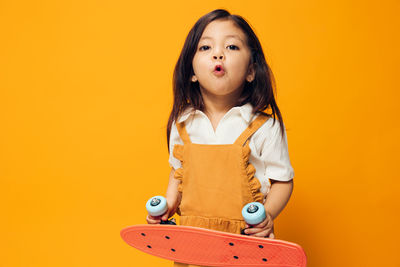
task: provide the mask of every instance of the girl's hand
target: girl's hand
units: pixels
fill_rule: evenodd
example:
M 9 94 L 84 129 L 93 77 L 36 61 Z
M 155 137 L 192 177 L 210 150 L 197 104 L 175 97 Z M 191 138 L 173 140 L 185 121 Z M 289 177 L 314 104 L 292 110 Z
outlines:
M 150 224 L 160 224 L 162 220 L 163 221 L 166 221 L 175 214 L 177 208 L 176 201 L 170 200 L 167 199 L 167 205 L 168 209 L 166 213 L 160 216 L 157 216 L 155 217 L 148 214 L 146 218 L 147 223 Z
M 260 223 L 256 225 L 253 225 L 250 229 L 250 225 L 246 224 L 246 226 L 245 233 L 250 236 L 259 237 L 275 238 L 274 233 L 274 225 L 273 220 L 271 215 L 267 212 L 266 215 L 266 219 Z
M 161 221 L 160 216 L 154 217 L 148 214 L 146 218 L 147 223 L 150 224 L 160 224 Z
M 178 190 L 178 187 L 180 183 L 180 180 L 174 178 L 174 175 L 175 171 L 172 167 L 171 170 L 169 177 L 169 182 L 166 194 L 166 198 L 167 204 L 168 209 L 166 213 L 160 216 L 154 217 L 150 215 L 146 216 L 146 221 L 150 224 L 160 224 L 162 219 L 162 221 L 166 221 L 175 214 L 180 204 L 181 198 L 181 194 Z

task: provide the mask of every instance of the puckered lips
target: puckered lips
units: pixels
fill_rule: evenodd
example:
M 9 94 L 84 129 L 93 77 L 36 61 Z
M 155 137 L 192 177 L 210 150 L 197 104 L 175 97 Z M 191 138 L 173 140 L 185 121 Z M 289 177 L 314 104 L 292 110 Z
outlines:
M 223 76 L 225 73 L 223 66 L 220 64 L 216 64 L 218 65 L 215 65 L 213 73 L 217 76 Z

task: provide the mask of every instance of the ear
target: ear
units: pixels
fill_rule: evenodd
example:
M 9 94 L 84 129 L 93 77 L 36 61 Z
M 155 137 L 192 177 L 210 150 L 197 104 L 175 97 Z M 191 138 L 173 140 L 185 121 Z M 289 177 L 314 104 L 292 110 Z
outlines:
M 192 82 L 197 82 L 197 78 L 194 74 L 191 79 Z
M 247 76 L 246 77 L 246 81 L 250 83 L 251 82 L 254 80 L 255 76 L 255 69 L 254 64 L 250 64 L 248 70 Z

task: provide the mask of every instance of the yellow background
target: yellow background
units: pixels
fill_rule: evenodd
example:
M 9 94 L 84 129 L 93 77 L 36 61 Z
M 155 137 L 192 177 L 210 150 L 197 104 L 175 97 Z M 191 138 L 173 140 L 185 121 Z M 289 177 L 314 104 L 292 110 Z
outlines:
M 165 193 L 169 170 L 165 131 L 172 102 L 171 82 L 173 69 L 188 31 L 199 17 L 216 8 L 225 8 L 246 18 L 254 27 L 277 81 L 277 97 L 287 129 L 290 155 L 295 172 L 295 188 L 291 201 L 275 223 L 277 238 L 299 243 L 306 251 L 310 267 L 363 266 L 400 266 L 399 251 L 399 139 L 400 135 L 399 116 L 399 1 L 159 1 L 0 1 L 0 212 L 0 267 L 86 266 L 171 266 L 171 262 L 144 254 L 130 247 L 120 239 L 119 230 L 129 225 L 145 223 L 145 202 L 151 196 Z

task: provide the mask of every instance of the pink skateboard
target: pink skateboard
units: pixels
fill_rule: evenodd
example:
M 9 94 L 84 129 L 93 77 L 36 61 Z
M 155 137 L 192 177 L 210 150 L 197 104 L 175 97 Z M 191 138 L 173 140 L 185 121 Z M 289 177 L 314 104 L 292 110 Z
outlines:
M 124 241 L 130 245 L 146 253 L 166 259 L 178 262 L 190 264 L 212 266 L 252 266 L 287 267 L 306 267 L 306 256 L 304 251 L 299 245 L 285 241 L 265 238 L 260 238 L 217 231 L 195 227 L 171 225 L 152 225 L 138 225 L 127 227 L 121 231 L 121 236 Z

